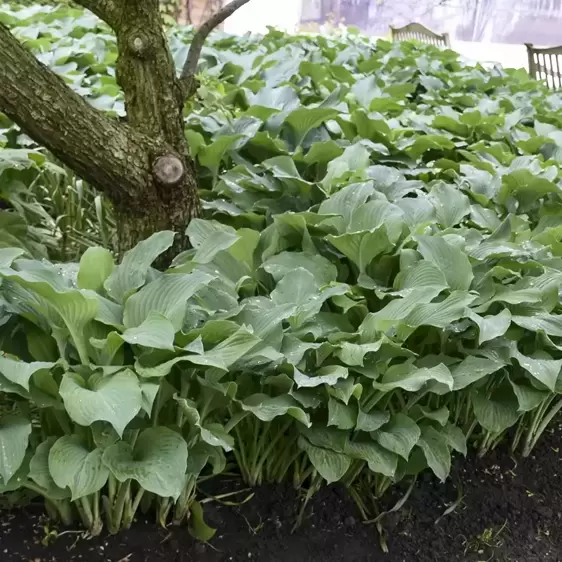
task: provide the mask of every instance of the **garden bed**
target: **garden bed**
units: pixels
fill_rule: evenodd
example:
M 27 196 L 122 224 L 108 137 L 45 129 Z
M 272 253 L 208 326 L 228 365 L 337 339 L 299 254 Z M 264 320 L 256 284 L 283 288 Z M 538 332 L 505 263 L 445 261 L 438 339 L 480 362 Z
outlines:
M 289 487 L 261 487 L 251 500 L 237 507 L 209 503 L 204 506 L 208 523 L 218 527 L 216 537 L 207 545 L 195 542 L 184 528 L 160 528 L 138 520 L 131 529 L 116 536 L 105 536 L 95 539 L 73 532 L 51 539 L 48 547 L 41 546 L 47 533 L 40 507 L 1 513 L 0 553 L 2 562 L 36 561 L 173 562 L 234 562 L 252 560 L 263 562 L 329 562 L 350 561 L 420 562 L 447 561 L 556 562 L 562 560 L 562 534 L 560 528 L 562 513 L 562 460 L 558 427 L 543 439 L 532 458 L 515 461 L 503 447 L 480 461 L 472 456 L 469 462 L 457 463 L 451 479 L 443 486 L 428 476 L 415 490 L 405 508 L 384 520 L 390 554 L 381 553 L 376 527 L 360 523 L 356 508 L 343 490 L 331 487 L 320 492 L 309 504 L 303 526 L 292 534 L 299 499 Z M 464 496 L 462 502 L 452 513 L 435 522 L 458 497 L 458 481 Z M 232 490 L 235 484 L 223 481 L 224 488 Z

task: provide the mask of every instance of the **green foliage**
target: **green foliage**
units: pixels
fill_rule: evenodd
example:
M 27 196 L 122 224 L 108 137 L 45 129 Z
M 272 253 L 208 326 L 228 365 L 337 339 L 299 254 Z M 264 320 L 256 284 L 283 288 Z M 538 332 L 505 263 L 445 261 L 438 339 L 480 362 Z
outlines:
M 111 532 L 130 523 L 138 507 L 155 506 L 162 522 L 192 515 L 191 530 L 203 538 L 211 535 L 193 498 L 199 475 L 221 473 L 232 457 L 249 484 L 288 479 L 313 491 L 326 482 L 342 481 L 360 503 L 366 493 L 379 497 L 390 485 L 429 469 L 442 481 L 449 475 L 452 454 L 467 454 L 467 443 L 484 455 L 514 427 L 513 447 L 528 453 L 561 406 L 562 330 L 562 207 L 559 165 L 562 96 L 550 93 L 520 72 L 466 66 L 454 52 L 413 44 L 371 43 L 363 37 L 286 36 L 273 30 L 262 38 L 234 38 L 216 33 L 203 53 L 199 94 L 186 111 L 186 134 L 200 173 L 206 218 L 193 221 L 187 230 L 193 249 L 181 254 L 166 273 L 151 269 L 151 263 L 172 245 L 173 232 L 156 233 L 115 264 L 108 249 L 91 247 L 77 264 L 31 260 L 30 235 L 0 248 L 1 392 L 13 398 L 13 411 L 0 422 L 2 490 L 27 487 L 45 496 L 64 518 L 74 509 L 93 532 L 100 530 L 102 513 Z M 8 10 L 0 16 L 36 51 L 49 44 L 41 57 L 95 104 L 109 111 L 122 112 L 122 99 L 113 77 L 115 41 L 92 17 L 63 8 L 43 10 L 29 18 Z M 0 156 L 10 174 L 22 159 L 28 169 L 47 165 L 44 153 L 7 144 Z M 190 31 L 175 29 L 169 35 L 178 66 L 184 58 Z M 16 130 L 7 122 L 6 137 Z

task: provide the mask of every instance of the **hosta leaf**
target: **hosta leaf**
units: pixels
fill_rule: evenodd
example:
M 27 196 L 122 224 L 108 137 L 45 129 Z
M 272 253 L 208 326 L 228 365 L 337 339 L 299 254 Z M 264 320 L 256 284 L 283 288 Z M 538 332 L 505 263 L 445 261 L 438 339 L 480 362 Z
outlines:
M 84 333 L 89 323 L 97 317 L 99 307 L 98 296 L 92 292 L 67 289 L 60 280 L 50 279 L 51 275 L 49 271 L 31 273 L 27 271 L 13 272 L 9 270 L 3 270 L 0 275 L 28 289 L 33 293 L 37 300 L 29 295 L 27 304 L 35 304 L 33 308 L 49 321 L 51 328 L 56 330 L 63 327 L 67 329 L 84 365 L 89 362 L 88 358 L 85 334 Z M 52 282 L 58 284 L 56 289 Z M 47 278 L 49 282 L 42 279 Z
M 243 410 L 253 413 L 256 417 L 262 421 L 269 422 L 277 417 L 287 415 L 291 416 L 306 426 L 310 427 L 310 421 L 309 417 L 295 400 L 290 395 L 281 395 L 274 398 L 264 394 L 255 394 L 245 399 L 240 404 Z
M 374 387 L 385 392 L 391 391 L 396 388 L 401 388 L 410 392 L 416 392 L 430 382 L 436 382 L 445 385 L 451 391 L 453 387 L 454 381 L 450 371 L 443 363 L 431 368 L 416 368 L 409 365 L 400 365 L 395 367 L 391 367 L 383 377 L 381 382 L 372 383 Z
M 562 360 L 556 360 L 550 359 L 529 357 L 522 354 L 515 348 L 512 351 L 512 355 L 526 371 L 532 375 L 536 379 L 546 386 L 549 390 L 554 391 L 558 377 L 562 369 Z
M 443 426 L 447 424 L 450 414 L 449 410 L 446 406 L 436 409 L 432 409 L 421 406 L 419 404 L 415 404 L 409 411 L 409 415 L 411 416 L 420 422 L 424 420 L 432 420 Z
M 321 184 L 329 190 L 330 186 L 337 180 L 349 172 L 365 170 L 368 167 L 370 159 L 369 151 L 360 144 L 355 144 L 346 148 L 341 156 L 337 157 L 328 164 L 327 173 Z
M 363 366 L 365 355 L 379 351 L 383 343 L 382 339 L 376 342 L 361 344 L 357 344 L 349 342 L 343 342 L 335 354 L 345 365 L 354 366 Z
M 186 230 L 186 234 L 190 239 L 192 245 L 197 250 L 193 259 L 194 262 L 203 264 L 210 263 L 218 253 L 229 248 L 241 238 L 233 228 L 215 221 L 210 220 L 194 219 L 189 224 Z
M 490 399 L 479 392 L 473 392 L 471 396 L 474 414 L 481 426 L 485 429 L 493 433 L 500 433 L 516 424 L 519 414 L 517 402 L 506 397 L 500 400 L 496 398 Z
M 318 215 L 340 215 L 337 217 L 329 219 L 330 224 L 334 224 L 340 233 L 345 232 L 352 219 L 353 213 L 363 205 L 374 191 L 373 182 L 363 182 L 365 183 L 352 184 L 345 187 L 321 203 L 318 211 Z
M 20 467 L 24 459 L 30 434 L 32 429 L 31 424 L 27 419 L 19 415 L 8 415 L 0 419 L 0 475 L 6 484 Z
M 203 366 L 213 366 L 225 370 L 238 361 L 244 359 L 242 358 L 262 341 L 244 327 L 240 329 L 213 348 L 200 355 L 193 355 L 186 359 L 195 364 Z
M 429 466 L 437 477 L 443 482 L 448 478 L 451 466 L 451 458 L 448 446 L 448 441 L 441 433 L 431 426 L 425 426 L 417 444 L 422 450 Z
M 544 178 L 536 176 L 529 169 L 517 169 L 502 177 L 502 186 L 498 196 L 498 200 L 501 204 L 505 204 L 510 196 L 514 196 L 520 199 L 525 196 L 530 196 L 534 198 L 540 197 L 549 193 L 560 194 L 561 190 L 556 184 Z
M 7 268 L 11 266 L 13 261 L 24 254 L 26 252 L 20 248 L 0 248 L 0 268 Z
M 475 300 L 476 296 L 462 291 L 455 291 L 443 301 L 439 303 L 422 304 L 413 310 L 404 321 L 408 326 L 415 327 L 426 325 L 434 326 L 444 328 L 463 317 L 467 314 L 466 307 Z
M 141 324 L 135 327 L 129 328 L 121 334 L 121 338 L 126 342 L 132 345 L 137 345 L 150 348 L 169 350 L 174 351 L 174 341 L 176 330 L 171 321 L 157 311 L 152 310 Z M 131 298 L 126 302 L 130 302 Z
M 391 301 L 378 312 L 367 315 L 360 327 L 360 331 L 371 334 L 378 332 L 387 332 L 390 328 L 394 329 L 400 320 L 404 320 L 421 305 L 429 303 L 441 293 L 442 288 L 438 286 L 427 286 L 425 287 L 414 288 L 403 297 L 399 297 Z
M 396 205 L 403 211 L 405 220 L 411 230 L 417 230 L 419 226 L 434 222 L 436 218 L 435 213 L 435 209 L 429 200 L 427 196 L 423 197 L 411 198 L 404 198 L 396 201 Z
M 348 432 L 331 427 L 327 427 L 317 423 L 309 428 L 303 427 L 299 427 L 300 432 L 305 436 L 307 441 L 320 448 L 329 449 L 339 453 L 343 453 L 349 438 Z
M 441 435 L 445 438 L 449 447 L 466 456 L 467 454 L 467 448 L 466 437 L 463 432 L 460 428 L 448 422 L 441 431 Z
M 453 390 L 460 390 L 481 379 L 503 368 L 505 364 L 499 361 L 481 357 L 468 356 L 460 363 L 452 367 L 451 371 L 453 379 Z
M 532 332 L 538 332 L 542 331 L 551 336 L 562 337 L 562 315 L 540 314 L 533 316 L 513 316 L 512 319 L 514 323 Z
M 518 403 L 518 410 L 521 412 L 528 412 L 533 410 L 539 406 L 549 395 L 547 392 L 541 391 L 528 384 L 521 384 L 514 382 L 510 377 L 509 381 L 517 399 Z
M 479 331 L 478 344 L 481 345 L 483 343 L 504 335 L 507 331 L 511 324 L 512 318 L 510 311 L 505 309 L 496 315 L 492 316 L 481 316 L 473 312 L 472 312 L 467 316 L 478 325 Z
M 187 302 L 197 291 L 211 282 L 215 278 L 200 271 L 196 271 L 190 274 L 165 274 L 147 285 L 128 299 L 125 305 L 124 318 L 124 323 L 127 328 L 139 326 L 147 319 L 150 313 L 157 312 L 169 320 L 177 332 L 182 328 L 186 310 Z
M 140 380 L 139 383 L 141 388 L 142 398 L 142 410 L 147 414 L 150 419 L 154 403 L 161 386 L 159 382 L 154 382 L 150 380 Z
M 294 109 L 300 105 L 299 98 L 295 88 L 291 86 L 270 87 L 266 86 L 259 90 L 252 100 L 252 106 L 258 106 L 266 108 L 271 108 L 280 111 Z
M 458 248 L 448 243 L 444 238 L 436 236 L 418 236 L 416 239 L 418 243 L 418 249 L 425 259 L 433 263 L 438 267 L 445 277 L 451 289 L 460 291 L 469 289 L 474 276 L 469 259 L 465 253 Z
M 332 386 L 336 384 L 338 380 L 347 378 L 348 374 L 349 374 L 347 368 L 340 366 L 327 366 L 317 370 L 315 376 L 306 375 L 295 368 L 294 371 L 294 379 L 297 387 L 306 387 L 304 388 L 316 387 L 325 384 Z
M 172 246 L 175 237 L 175 233 L 170 231 L 164 231 L 154 234 L 145 240 L 141 242 L 134 248 L 126 252 L 120 265 L 115 268 L 104 284 L 105 289 L 110 297 L 120 303 L 124 302 L 129 294 L 142 286 L 145 282 L 148 271 L 152 263 L 155 259 Z
M 347 230 L 351 232 L 370 230 L 378 228 L 384 224 L 390 242 L 394 245 L 400 238 L 404 229 L 405 223 L 402 210 L 398 207 L 382 200 L 371 200 L 366 203 L 356 208 L 351 217 Z
M 384 411 L 373 410 L 368 413 L 363 412 L 363 410 L 359 409 L 357 419 L 356 429 L 368 432 L 374 431 L 380 428 L 390 420 L 390 415 L 388 412 Z
M 440 135 L 432 135 L 428 134 L 417 137 L 412 145 L 407 148 L 406 150 L 408 154 L 415 158 L 419 158 L 426 152 L 429 150 L 438 150 L 442 151 L 447 150 L 452 150 L 455 148 L 455 144 L 451 140 L 444 136 Z
M 99 491 L 105 484 L 108 478 L 109 471 L 102 462 L 102 453 L 100 449 L 89 450 L 77 435 L 60 437 L 51 447 L 48 460 L 49 470 L 52 477 L 57 486 L 63 489 L 68 487 L 72 494 L 72 501 Z
M 335 426 L 343 430 L 351 429 L 355 427 L 357 419 L 357 408 L 349 404 L 345 404 L 329 396 L 328 403 L 328 426 Z
M 429 261 L 421 260 L 398 274 L 395 281 L 395 288 L 406 292 L 406 290 L 414 291 L 423 287 L 434 287 L 435 289 L 444 290 L 449 286 L 443 273 L 438 266 Z
M 338 111 L 334 109 L 319 107 L 315 108 L 305 107 L 301 107 L 291 112 L 285 120 L 285 123 L 289 125 L 293 131 L 295 136 L 295 145 L 299 146 L 307 134 L 314 129 L 318 127 L 326 121 L 333 118 L 338 115 Z
M 207 542 L 212 539 L 216 532 L 216 529 L 212 528 L 205 523 L 204 518 L 204 513 L 200 503 L 194 500 L 190 505 L 190 513 L 188 531 L 196 540 L 203 542 Z
M 248 138 L 241 134 L 235 134 L 233 135 L 226 135 L 217 137 L 215 140 L 208 145 L 201 147 L 197 155 L 200 164 L 210 169 L 214 177 L 218 176 L 219 169 L 222 161 L 225 155 L 229 150 L 233 149 L 239 145 L 243 145 Z
M 321 288 L 319 283 L 312 273 L 301 267 L 290 272 L 281 279 L 274 290 L 271 294 L 271 299 L 276 305 L 281 306 L 292 304 L 294 308 L 291 315 L 292 322 L 297 326 L 302 325 L 305 321 L 314 316 L 319 312 L 324 302 L 333 296 L 344 294 L 349 290 L 347 285 L 332 285 Z
M 161 364 L 153 367 L 145 367 L 138 360 L 134 368 L 140 377 L 149 378 L 158 378 L 167 376 L 175 365 L 179 363 L 186 362 L 205 367 L 214 367 L 226 371 L 232 365 L 243 358 L 246 353 L 247 353 L 259 344 L 262 341 L 244 328 L 240 328 L 239 330 L 217 345 L 213 348 L 205 352 L 191 355 L 179 356 Z M 196 351 L 193 349 L 188 349 L 188 351 Z
M 0 373 L 9 381 L 22 387 L 29 392 L 29 381 L 33 374 L 42 370 L 49 370 L 56 364 L 45 362 L 35 362 L 27 363 L 23 361 L 16 360 L 0 355 Z
M 177 500 L 181 493 L 184 485 L 187 463 L 188 451 L 186 442 L 181 435 L 165 427 L 147 428 L 141 432 L 134 446 L 121 441 L 107 448 L 103 455 L 103 461 L 115 478 L 121 482 L 131 479 L 137 481 L 139 485 L 147 491 L 162 497 L 171 497 Z
M 390 478 L 394 477 L 398 464 L 398 456 L 382 447 L 378 443 L 371 441 L 362 441 L 351 441 L 346 444 L 345 454 L 352 458 L 366 461 L 370 470 L 375 473 L 384 475 Z
M 459 224 L 465 216 L 469 214 L 471 210 L 469 198 L 458 189 L 448 184 L 440 183 L 433 187 L 430 193 L 430 200 L 433 204 L 436 210 L 436 215 L 439 222 L 445 229 Z
M 263 264 L 262 266 L 277 282 L 292 271 L 299 268 L 303 268 L 311 273 L 319 286 L 328 284 L 336 280 L 337 276 L 337 267 L 326 258 L 317 254 L 311 254 L 292 252 L 283 252 L 272 257 Z
M 64 402 L 67 412 L 73 421 L 83 426 L 89 426 L 96 421 L 108 421 L 121 437 L 126 426 L 139 412 L 142 406 L 142 395 L 140 386 L 136 376 L 131 370 L 125 370 L 112 375 L 105 376 L 98 374 L 93 374 L 86 382 L 80 375 L 72 373 L 64 373 L 60 388 L 60 394 Z
M 51 437 L 38 445 L 33 456 L 30 461 L 29 466 L 29 478 L 42 488 L 46 497 L 52 500 L 64 499 L 70 497 L 70 493 L 67 489 L 58 487 L 53 479 L 49 469 L 49 455 L 51 448 L 57 439 L 56 437 Z
M 354 232 L 336 236 L 334 235 L 329 235 L 325 238 L 354 264 L 358 267 L 360 272 L 364 272 L 373 259 L 379 255 L 390 251 L 394 248 L 394 244 L 390 240 L 385 226 L 370 231 Z
M 89 247 L 82 256 L 80 262 L 80 267 L 77 278 L 77 283 L 79 288 L 92 290 L 98 292 L 102 289 L 106 280 L 111 274 L 115 268 L 113 256 L 109 250 L 101 247 Z
M 228 452 L 232 450 L 234 446 L 234 438 L 226 432 L 223 426 L 219 424 L 213 423 L 200 427 L 200 431 L 201 439 L 206 443 L 214 447 L 220 447 L 224 449 L 224 451 Z
M 411 451 L 418 441 L 422 432 L 419 427 L 412 419 L 405 415 L 399 413 L 392 416 L 389 422 L 380 429 L 374 433 L 375 440 L 384 448 L 397 454 L 406 460 L 408 460 Z
M 326 449 L 312 445 L 306 438 L 301 436 L 298 442 L 300 448 L 304 450 L 307 454 L 311 463 L 321 476 L 326 480 L 328 484 L 338 481 L 343 477 L 351 465 L 351 458 L 345 454 L 339 453 L 332 450 Z

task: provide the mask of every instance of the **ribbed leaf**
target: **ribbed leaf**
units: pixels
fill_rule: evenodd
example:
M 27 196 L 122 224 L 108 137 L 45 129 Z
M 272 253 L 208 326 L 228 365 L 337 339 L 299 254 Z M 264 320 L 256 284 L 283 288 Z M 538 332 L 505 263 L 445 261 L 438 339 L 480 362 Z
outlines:
M 468 257 L 463 251 L 447 242 L 444 238 L 437 236 L 418 236 L 416 239 L 418 243 L 418 249 L 425 259 L 435 264 L 443 274 L 452 290 L 468 290 L 474 277 L 471 264 Z
M 384 448 L 397 454 L 406 460 L 408 460 L 411 451 L 418 441 L 421 434 L 421 430 L 413 420 L 407 416 L 399 413 L 392 416 L 389 422 L 380 429 L 374 433 L 375 440 Z
M 115 268 L 113 256 L 109 250 L 101 247 L 88 247 L 80 259 L 80 267 L 78 272 L 77 281 L 79 288 L 92 290 L 97 292 L 101 290 L 105 282 Z
M 174 351 L 174 341 L 176 330 L 170 320 L 158 312 L 151 310 L 144 321 L 138 326 L 127 329 L 121 336 L 124 341 L 130 344 L 151 348 Z M 131 302 L 132 297 L 127 301 Z
M 31 424 L 27 419 L 19 415 L 9 415 L 0 419 L 0 475 L 6 484 L 20 467 L 24 459 L 30 434 L 32 429 Z
M 472 392 L 472 400 L 473 410 L 476 418 L 483 428 L 493 433 L 500 433 L 515 424 L 520 415 L 518 408 L 517 402 L 511 400 L 507 397 L 490 399 L 478 392 Z
M 301 436 L 298 441 L 300 448 L 304 450 L 307 454 L 311 463 L 321 476 L 326 480 L 328 484 L 338 481 L 343 477 L 351 465 L 351 458 L 345 454 L 339 453 L 332 450 L 314 446 L 305 438 Z
M 557 360 L 542 358 L 535 358 L 526 356 L 522 354 L 515 348 L 512 351 L 512 355 L 526 371 L 532 375 L 536 379 L 546 386 L 549 390 L 554 391 L 558 377 L 562 369 L 562 360 Z
M 16 360 L 6 357 L 0 355 L 0 373 L 9 381 L 22 387 L 29 392 L 29 381 L 33 374 L 44 369 L 48 371 L 56 364 L 45 362 L 35 362 L 27 363 L 23 361 Z
M 72 501 L 99 491 L 107 482 L 109 471 L 102 462 L 102 451 L 99 449 L 89 450 L 77 435 L 60 437 L 50 449 L 48 461 L 50 474 L 57 486 L 63 489 L 68 487 L 72 494 Z
M 504 308 L 501 312 L 494 316 L 481 316 L 475 313 L 471 312 L 468 317 L 476 323 L 479 328 L 478 344 L 481 345 L 485 342 L 492 340 L 505 334 L 511 324 L 512 318 L 510 311 Z
M 131 370 L 125 370 L 112 375 L 105 376 L 98 374 L 93 374 L 86 382 L 80 375 L 68 372 L 63 376 L 60 388 L 60 394 L 64 402 L 67 412 L 73 421 L 83 426 L 89 426 L 96 421 L 106 421 L 110 423 L 120 436 L 129 422 L 137 415 L 142 406 L 142 395 L 140 386 L 136 376 Z
M 129 443 L 119 442 L 107 448 L 103 455 L 103 462 L 116 479 L 121 482 L 131 479 L 135 480 L 143 489 L 162 497 L 171 497 L 177 500 L 183 489 L 187 467 L 188 448 L 186 443 L 181 435 L 165 427 L 148 428 L 141 432 L 133 448 Z
M 401 365 L 389 368 L 380 382 L 373 383 L 374 387 L 382 391 L 387 392 L 397 388 L 401 388 L 410 392 L 416 392 L 430 382 L 436 382 L 445 385 L 451 391 L 453 387 L 454 381 L 450 371 L 443 363 L 431 368 L 416 368 L 410 365 Z
M 386 476 L 390 478 L 394 477 L 398 464 L 398 456 L 382 447 L 378 443 L 371 441 L 362 441 L 351 441 L 346 444 L 345 453 L 352 458 L 366 461 L 369 468 L 372 472 Z
M 277 417 L 287 415 L 291 416 L 306 426 L 310 426 L 310 421 L 309 417 L 294 399 L 288 395 L 281 395 L 274 398 L 264 394 L 254 394 L 243 400 L 240 404 L 243 410 L 253 413 L 256 417 L 262 421 L 269 422 Z
M 506 365 L 503 362 L 486 358 L 468 356 L 460 363 L 452 367 L 451 371 L 454 382 L 453 385 L 453 390 L 460 390 L 481 379 L 501 369 Z
M 160 255 L 172 246 L 175 237 L 175 233 L 170 231 L 163 231 L 154 234 L 145 240 L 141 242 L 134 248 L 126 252 L 121 263 L 111 274 L 107 279 L 104 284 L 105 289 L 110 297 L 120 303 L 124 302 L 129 294 L 142 286 L 145 282 L 147 274 L 151 264 Z
M 128 299 L 125 305 L 124 318 L 124 323 L 127 328 L 139 326 L 146 320 L 151 312 L 157 312 L 169 320 L 178 332 L 183 325 L 187 302 L 197 291 L 211 282 L 215 278 L 198 270 L 190 274 L 165 274 L 147 285 Z
M 429 466 L 437 477 L 443 482 L 448 478 L 451 466 L 451 458 L 448 446 L 448 441 L 441 433 L 431 426 L 425 426 L 422 431 L 422 434 L 417 444 L 422 450 Z

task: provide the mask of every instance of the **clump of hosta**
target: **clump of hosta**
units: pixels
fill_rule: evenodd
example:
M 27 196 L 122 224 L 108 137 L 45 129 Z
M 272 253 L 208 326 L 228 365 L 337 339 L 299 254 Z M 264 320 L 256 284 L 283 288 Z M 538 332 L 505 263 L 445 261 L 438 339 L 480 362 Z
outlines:
M 561 407 L 562 321 L 560 298 L 562 279 L 562 205 L 559 167 L 562 100 L 518 72 L 467 67 L 449 50 L 349 37 L 288 36 L 273 30 L 261 39 L 216 36 L 206 49 L 197 99 L 193 101 L 185 135 L 199 168 L 205 218 L 192 221 L 187 232 L 193 249 L 181 254 L 165 273 L 150 265 L 172 246 L 173 232 L 156 233 L 127 254 L 118 266 L 107 249 L 91 246 L 77 263 L 58 264 L 30 259 L 36 252 L 18 227 L 18 237 L 0 238 L 0 404 L 0 482 L 2 492 L 24 487 L 46 498 L 49 511 L 68 523 L 78 516 L 93 533 L 105 523 L 112 532 L 130 524 L 138 510 L 155 511 L 160 522 L 189 520 L 193 534 L 205 540 L 211 536 L 195 498 L 197 481 L 233 465 L 250 485 L 288 480 L 312 494 L 326 483 L 342 482 L 368 517 L 368 495 L 378 498 L 393 484 L 429 470 L 445 481 L 454 454 L 487 453 L 510 432 L 512 448 L 527 456 Z M 119 114 L 123 103 L 114 81 L 115 43 L 109 34 L 96 44 L 96 62 L 84 54 L 93 49 L 90 19 L 76 20 L 74 34 L 61 32 L 72 20 L 40 21 L 52 31 L 37 39 L 65 52 L 71 66 L 60 69 L 78 87 L 88 89 L 92 102 Z M 0 173 L 8 173 L 35 154 L 21 147 L 17 153 L 0 150 Z M 173 53 L 180 53 L 189 32 L 172 31 Z M 26 26 L 8 11 L 9 23 L 24 34 Z M 59 58 L 46 61 L 59 68 Z

